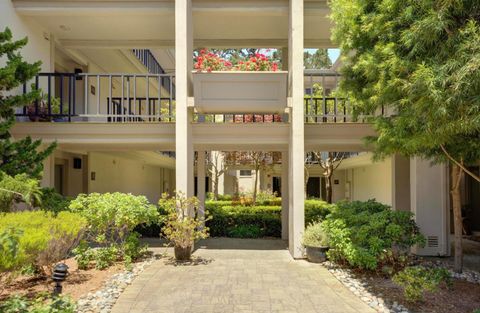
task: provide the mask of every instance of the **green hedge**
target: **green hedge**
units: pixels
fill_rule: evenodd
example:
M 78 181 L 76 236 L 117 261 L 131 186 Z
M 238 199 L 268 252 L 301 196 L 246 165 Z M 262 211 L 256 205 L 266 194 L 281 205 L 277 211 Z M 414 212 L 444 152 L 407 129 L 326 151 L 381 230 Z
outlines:
M 225 237 L 240 237 L 244 238 L 269 237 L 281 237 L 281 206 L 276 205 L 238 206 L 229 205 L 224 201 L 210 201 L 206 206 L 212 219 L 207 222 L 207 225 L 210 229 L 211 236 L 216 237 L 224 236 Z M 332 205 L 320 200 L 305 200 L 305 221 L 306 225 L 314 221 L 325 218 L 331 211 Z M 241 227 L 243 232 L 234 231 Z
M 210 234 L 213 238 L 222 236 L 227 237 L 255 238 L 260 237 L 281 237 L 281 198 L 274 198 L 276 199 L 267 200 L 254 206 L 243 206 L 233 205 L 234 202 L 229 200 L 222 200 L 216 201 L 212 200 L 206 201 L 206 209 L 209 213 L 212 219 L 207 222 L 207 226 L 210 227 Z M 331 212 L 332 205 L 320 200 L 305 200 L 305 225 L 323 218 Z M 142 226 L 137 227 L 136 231 L 147 237 L 158 237 L 161 229 L 161 225 Z M 159 211 L 163 210 L 159 207 Z

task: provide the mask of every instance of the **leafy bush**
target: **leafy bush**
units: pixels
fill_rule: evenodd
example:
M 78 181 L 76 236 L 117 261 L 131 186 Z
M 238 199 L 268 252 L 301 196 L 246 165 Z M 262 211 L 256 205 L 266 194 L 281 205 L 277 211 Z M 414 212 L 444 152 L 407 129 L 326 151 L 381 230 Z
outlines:
M 89 235 L 99 244 L 103 244 L 122 243 L 129 234 L 137 225 L 154 223 L 158 221 L 159 215 L 156 207 L 150 204 L 145 196 L 137 196 L 115 192 L 102 194 L 96 193 L 92 193 L 87 195 L 83 194 L 79 195 L 76 199 L 72 200 L 69 207 L 71 211 L 79 214 L 87 220 L 88 224 Z
M 13 296 L 9 298 L 0 304 L 0 312 L 5 313 L 74 313 L 76 308 L 75 304 L 69 297 L 63 296 L 51 297 L 47 294 L 39 294 L 35 299 L 31 300 L 25 297 L 21 296 Z
M 30 205 L 35 205 L 40 203 L 41 199 L 41 191 L 39 185 L 39 180 L 32 178 L 25 174 L 21 174 L 13 176 L 10 176 L 0 171 L 0 212 L 10 212 L 14 203 L 23 201 Z
M 256 225 L 239 225 L 239 226 L 232 228 L 228 230 L 228 237 L 239 238 L 258 238 L 262 236 L 263 232 L 261 228 Z
M 188 198 L 181 194 L 178 194 L 174 197 L 169 197 L 165 194 L 159 202 L 159 206 L 164 208 L 167 213 L 164 217 L 165 225 L 162 229 L 165 236 L 175 247 L 186 248 L 193 247 L 194 242 L 197 240 L 209 237 L 208 228 L 204 226 L 205 218 L 198 215 L 198 199 L 194 197 Z
M 404 288 L 404 292 L 405 298 L 409 301 L 418 301 L 423 299 L 423 295 L 425 291 L 433 292 L 437 291 L 440 285 L 444 284 L 448 287 L 452 285 L 451 277 L 447 269 L 443 268 L 427 268 L 420 266 L 408 267 L 394 275 L 393 280 L 395 283 Z
M 410 247 L 416 244 L 423 244 L 425 240 L 414 221 L 410 212 L 392 210 L 387 206 L 372 200 L 364 202 L 343 202 L 337 203 L 332 212 L 325 220 L 322 225 L 330 239 L 330 249 L 328 253 L 329 258 L 335 261 L 346 262 L 351 266 L 366 269 L 374 270 L 381 264 L 396 264 L 404 259 Z
M 56 192 L 54 188 L 42 188 L 41 203 L 41 209 L 48 212 L 52 212 L 55 215 L 62 211 L 68 210 L 69 206 L 71 200 Z
M 43 271 L 47 275 L 50 268 L 54 263 L 66 258 L 68 254 L 78 243 L 86 226 L 86 222 L 82 217 L 77 214 L 69 212 L 61 212 L 55 217 L 50 213 L 39 211 L 25 211 L 0 215 L 0 234 L 12 228 L 21 232 L 18 242 L 18 252 L 13 260 L 14 264 L 9 265 L 13 268 L 20 268 L 25 266 L 32 265 L 39 271 Z
M 317 223 L 312 223 L 308 225 L 304 232 L 302 244 L 305 246 L 312 247 L 325 247 L 329 246 L 329 240 L 328 236 L 325 232 L 324 230 L 321 222 L 315 222 Z
M 145 250 L 138 240 L 139 236 L 134 230 L 138 225 L 143 224 L 147 226 L 153 223 L 158 223 L 159 219 L 159 213 L 156 207 L 148 202 L 147 197 L 135 195 L 118 193 L 108 193 L 102 194 L 94 193 L 87 195 L 82 194 L 75 199 L 71 201 L 69 209 L 83 216 L 88 221 L 88 231 L 89 239 L 99 245 L 99 248 L 90 248 L 86 242 L 82 243 L 75 251 L 76 259 L 80 269 L 87 269 L 94 261 L 96 269 L 104 269 L 110 266 L 117 261 L 123 260 L 127 266 L 133 261 L 141 256 Z
M 332 209 L 335 205 L 334 204 L 330 204 L 324 201 L 316 199 L 305 200 L 305 224 L 308 225 L 315 222 L 325 219 L 327 215 L 331 213 Z
M 207 225 L 210 229 L 211 235 L 217 237 L 229 237 L 236 233 L 231 230 L 242 226 L 256 227 L 262 231 L 258 237 L 272 236 L 279 237 L 281 234 L 281 208 L 274 206 L 256 206 L 252 207 L 234 206 L 223 206 L 209 211 L 211 218 L 207 223 Z

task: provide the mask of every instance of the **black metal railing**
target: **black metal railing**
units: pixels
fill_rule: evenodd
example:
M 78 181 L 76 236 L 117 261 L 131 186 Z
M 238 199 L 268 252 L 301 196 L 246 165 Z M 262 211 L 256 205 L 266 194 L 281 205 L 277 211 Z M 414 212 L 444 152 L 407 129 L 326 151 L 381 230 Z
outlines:
M 157 75 L 153 74 L 125 74 L 51 73 L 38 73 L 32 81 L 24 84 L 19 92 L 25 94 L 33 89 L 41 90 L 41 98 L 16 111 L 17 118 L 27 117 L 32 121 L 95 121 L 118 122 L 173 122 L 175 117 L 175 94 L 169 89 L 162 91 L 161 84 L 168 80 L 168 88 L 172 87 L 174 76 L 166 74 Z
M 23 107 L 21 111 L 16 113 L 17 116 L 27 116 L 33 121 L 66 120 L 71 121 L 72 116 L 75 116 L 76 92 L 75 83 L 76 85 L 76 74 L 72 73 L 39 73 L 30 84 L 25 83 L 22 88 L 22 93 L 25 94 L 32 89 L 37 90 L 41 90 L 41 98 Z

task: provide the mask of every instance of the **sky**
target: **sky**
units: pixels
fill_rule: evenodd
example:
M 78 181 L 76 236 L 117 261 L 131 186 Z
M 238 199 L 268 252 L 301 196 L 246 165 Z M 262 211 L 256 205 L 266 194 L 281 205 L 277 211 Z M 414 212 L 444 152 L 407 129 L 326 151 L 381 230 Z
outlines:
M 330 59 L 332 63 L 333 64 L 339 57 L 340 53 L 340 49 L 327 49 L 327 52 Z M 313 53 L 318 49 L 304 49 L 307 51 L 311 53 Z

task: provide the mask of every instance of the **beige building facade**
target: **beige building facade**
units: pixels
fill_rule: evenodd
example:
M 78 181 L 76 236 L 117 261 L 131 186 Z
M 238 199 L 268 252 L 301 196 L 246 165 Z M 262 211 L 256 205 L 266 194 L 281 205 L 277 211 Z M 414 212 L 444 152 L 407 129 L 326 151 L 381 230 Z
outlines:
M 212 183 L 208 179 L 207 151 L 275 151 L 281 153 L 283 161 L 270 172 L 262 172 L 259 181 L 261 189 L 280 188 L 282 196 L 282 237 L 289 240 L 289 249 L 294 259 L 303 257 L 301 239 L 304 229 L 304 171 L 305 153 L 309 151 L 365 152 L 363 137 L 374 134 L 370 125 L 361 120 L 353 120 L 346 100 L 329 95 L 340 79 L 335 69 L 313 73 L 304 71 L 303 54 L 305 48 L 335 48 L 330 39 L 329 8 L 325 0 L 264 0 L 260 1 L 178 0 L 133 1 L 129 0 L 94 1 L 72 0 L 6 0 L 0 2 L 0 28 L 10 27 L 17 39 L 28 36 L 29 43 L 22 53 L 28 61 L 42 60 L 42 72 L 35 82 L 49 97 L 43 104 L 33 104 L 28 108 L 18 110 L 18 122 L 12 131 L 15 138 L 29 136 L 58 144 L 58 149 L 45 163 L 43 183 L 71 196 L 81 193 L 119 191 L 146 195 L 154 204 L 163 192 L 181 191 L 189 196 L 196 194 L 202 202 Z M 397 209 L 412 211 L 431 244 L 417 253 L 438 255 L 448 254 L 449 215 L 448 178 L 445 166 L 431 166 L 426 160 L 394 158 L 372 164 L 367 153 L 345 160 L 334 176 L 334 200 L 363 200 L 374 198 Z M 193 49 L 204 48 L 266 48 L 282 50 L 282 67 L 281 73 L 236 73 L 212 75 L 202 82 L 193 73 Z M 222 177 L 222 193 L 231 193 L 237 188 L 247 190 L 253 187 L 245 168 L 235 168 Z M 33 121 L 43 106 L 51 108 L 51 98 L 58 99 L 61 108 L 44 122 Z M 318 98 L 308 95 L 307 84 L 323 84 L 325 92 Z M 236 122 L 236 116 L 245 114 L 263 116 L 259 121 L 248 123 Z M 313 169 L 309 177 L 321 177 L 320 169 Z M 215 87 L 217 82 L 224 83 L 225 88 Z M 265 122 L 270 115 L 276 123 Z

